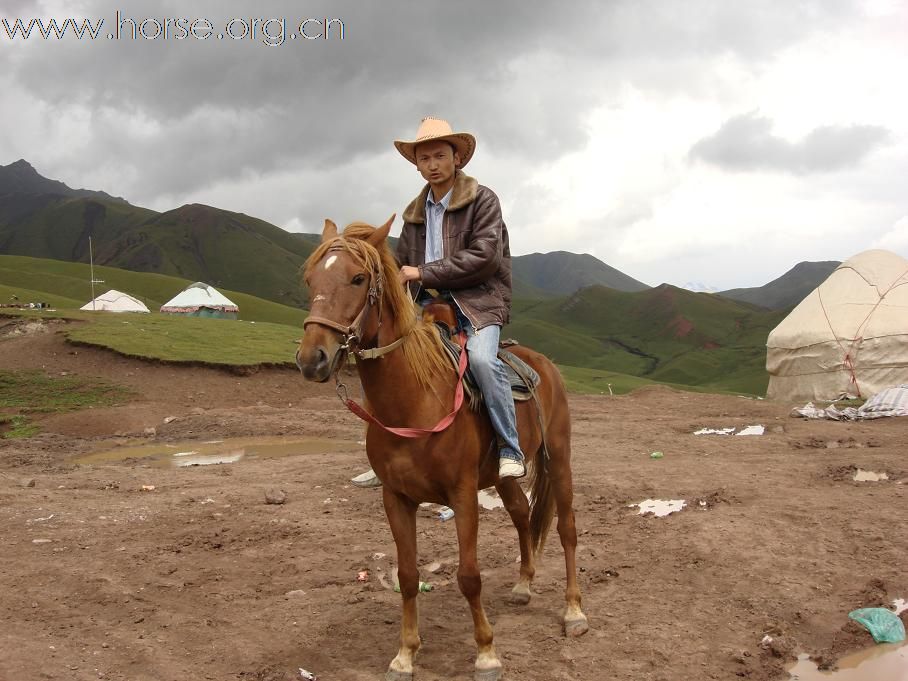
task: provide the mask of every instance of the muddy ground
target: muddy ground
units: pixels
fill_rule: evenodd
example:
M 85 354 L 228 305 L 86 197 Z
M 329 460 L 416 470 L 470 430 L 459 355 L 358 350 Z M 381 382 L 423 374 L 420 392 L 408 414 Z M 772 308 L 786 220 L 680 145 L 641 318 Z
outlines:
M 54 327 L 46 333 L 0 339 L 0 368 L 30 368 L 107 378 L 132 388 L 137 397 L 125 406 L 42 417 L 43 434 L 27 440 L 0 440 L 0 680 L 275 681 L 297 678 L 300 666 L 326 680 L 378 680 L 397 648 L 399 596 L 381 585 L 393 566 L 394 549 L 377 490 L 354 489 L 348 479 L 366 468 L 361 424 L 341 407 L 330 387 L 308 385 L 293 371 L 269 370 L 242 377 L 216 370 L 155 365 L 66 344 Z M 563 563 L 557 535 L 550 536 L 528 607 L 509 604 L 505 598 L 516 576 L 517 538 L 503 510 L 482 510 L 480 546 L 484 598 L 508 679 L 532 681 L 596 679 L 665 681 L 703 679 L 784 680 L 797 652 L 807 652 L 830 664 L 844 653 L 872 645 L 869 635 L 847 620 L 848 611 L 908 597 L 908 417 L 865 423 L 807 422 L 787 416 L 791 405 L 649 387 L 627 396 L 572 396 L 580 578 L 591 631 L 577 641 L 563 638 L 558 617 L 562 605 Z M 457 589 L 454 525 L 424 513 L 417 521 L 421 563 L 442 562 L 440 570 L 423 576 L 437 588 L 420 596 L 422 645 L 416 679 L 471 679 L 473 644 L 469 612 Z M 74 457 L 116 445 L 253 436 L 332 437 L 342 450 L 207 466 L 166 469 L 141 458 L 100 465 L 77 465 Z M 629 505 L 648 498 L 685 499 L 688 507 L 668 517 L 639 516 Z M 764 436 L 693 436 L 698 427 L 766 425 Z M 888 473 L 888 482 L 853 482 L 856 467 Z M 285 505 L 265 504 L 265 491 L 273 487 L 286 491 Z M 360 570 L 370 570 L 368 583 L 355 579 Z

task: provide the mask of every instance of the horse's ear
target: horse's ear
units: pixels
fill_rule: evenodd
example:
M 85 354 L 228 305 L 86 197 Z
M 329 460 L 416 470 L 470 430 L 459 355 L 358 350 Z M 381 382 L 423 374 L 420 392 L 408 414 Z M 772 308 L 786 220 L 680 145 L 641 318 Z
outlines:
M 396 217 L 396 213 L 394 213 L 385 224 L 375 230 L 366 240 L 371 245 L 377 247 L 386 239 L 390 231 L 390 229 Z
M 324 228 L 322 234 L 322 242 L 324 242 L 335 238 L 338 236 L 338 232 L 336 224 L 330 219 L 325 220 Z

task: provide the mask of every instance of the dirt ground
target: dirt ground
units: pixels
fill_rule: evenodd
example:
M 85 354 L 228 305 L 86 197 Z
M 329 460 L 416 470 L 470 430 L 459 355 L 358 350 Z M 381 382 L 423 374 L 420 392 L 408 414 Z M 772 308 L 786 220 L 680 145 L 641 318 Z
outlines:
M 383 514 L 379 491 L 354 488 L 348 479 L 366 469 L 362 425 L 335 399 L 332 387 L 310 385 L 292 371 L 264 370 L 249 376 L 139 362 L 97 350 L 68 346 L 53 326 L 48 332 L 0 339 L 0 368 L 34 368 L 110 379 L 134 389 L 137 397 L 129 405 L 44 417 L 42 434 L 28 440 L 0 440 L 0 680 L 284 681 L 298 677 L 302 667 L 323 680 L 379 680 L 398 647 L 399 596 L 381 585 L 393 566 L 394 548 Z M 505 598 L 517 574 L 517 537 L 503 509 L 481 511 L 480 550 L 484 598 L 508 679 L 648 681 L 743 678 L 764 681 L 789 678 L 785 670 L 804 651 L 830 665 L 844 653 L 873 645 L 869 635 L 846 618 L 850 610 L 908 597 L 908 417 L 855 424 L 793 420 L 785 404 L 648 387 L 627 396 L 573 396 L 574 465 L 581 587 L 592 630 L 580 639 L 564 639 L 559 622 L 564 580 L 561 548 L 553 531 L 528 606 L 511 605 Z M 471 679 L 474 648 L 469 611 L 457 588 L 454 525 L 424 513 L 417 521 L 421 564 L 439 561 L 441 568 L 424 576 L 436 589 L 420 596 L 422 646 L 416 679 Z M 142 459 L 95 465 L 75 465 L 73 457 L 117 445 L 256 436 L 330 437 L 346 444 L 343 450 L 184 468 L 157 467 Z M 666 517 L 641 516 L 630 505 L 649 498 L 686 499 L 686 509 Z M 765 424 L 764 436 L 694 436 L 696 428 Z M 854 482 L 857 467 L 889 474 L 888 482 Z M 269 487 L 286 491 L 285 505 L 265 504 Z M 367 583 L 356 581 L 360 570 L 371 572 Z

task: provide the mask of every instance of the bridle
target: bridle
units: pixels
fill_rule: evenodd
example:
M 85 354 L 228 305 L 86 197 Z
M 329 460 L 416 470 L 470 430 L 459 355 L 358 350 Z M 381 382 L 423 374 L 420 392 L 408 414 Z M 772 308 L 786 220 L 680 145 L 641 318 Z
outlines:
M 312 315 L 308 316 L 303 324 L 304 331 L 309 324 L 315 324 L 335 330 L 342 334 L 343 339 L 338 351 L 345 353 L 351 353 L 361 359 L 368 360 L 377 359 L 393 351 L 403 344 L 405 336 L 400 338 L 385 346 L 368 349 L 360 348 L 364 327 L 370 311 L 377 305 L 378 309 L 378 328 L 381 329 L 383 302 L 383 277 L 380 271 L 370 271 L 369 287 L 363 307 L 350 325 L 344 325 L 328 318 Z M 337 360 L 335 370 L 335 378 L 342 362 Z M 343 250 L 340 248 L 331 248 L 328 252 L 336 250 Z M 297 363 L 299 367 L 299 355 L 297 350 Z
M 342 403 L 357 416 L 380 427 L 386 431 L 405 438 L 421 438 L 443 431 L 450 426 L 463 403 L 464 397 L 463 378 L 467 368 L 466 337 L 461 332 L 461 348 L 458 364 L 458 375 L 455 390 L 454 406 L 452 411 L 444 417 L 431 429 L 404 427 L 391 427 L 384 424 L 349 397 L 346 386 L 340 381 L 339 372 L 347 353 L 351 353 L 360 359 L 371 360 L 380 358 L 401 346 L 406 339 L 406 335 L 399 338 L 388 345 L 369 349 L 359 348 L 365 323 L 372 308 L 378 305 L 378 327 L 380 331 L 382 320 L 383 292 L 383 279 L 381 270 L 370 272 L 369 288 L 363 307 L 350 325 L 344 325 L 325 317 L 309 315 L 303 323 L 304 330 L 310 323 L 332 329 L 343 334 L 343 341 L 338 350 L 342 355 L 339 359 L 337 353 L 332 361 L 337 394 Z M 302 373 L 302 367 L 298 348 L 296 354 L 296 363 Z M 330 248 L 328 252 L 342 248 Z

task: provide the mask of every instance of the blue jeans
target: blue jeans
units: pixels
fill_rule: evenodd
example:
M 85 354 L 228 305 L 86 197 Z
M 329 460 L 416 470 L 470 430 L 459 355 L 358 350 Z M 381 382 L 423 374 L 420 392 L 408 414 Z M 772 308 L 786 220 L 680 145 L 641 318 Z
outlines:
M 506 370 L 501 360 L 497 356 L 501 327 L 497 325 L 488 325 L 477 331 L 455 304 L 454 306 L 460 329 L 468 335 L 467 348 L 470 369 L 480 388 L 493 427 L 500 439 L 499 457 L 522 461 L 524 456 L 520 448 L 517 430 L 515 406 Z

